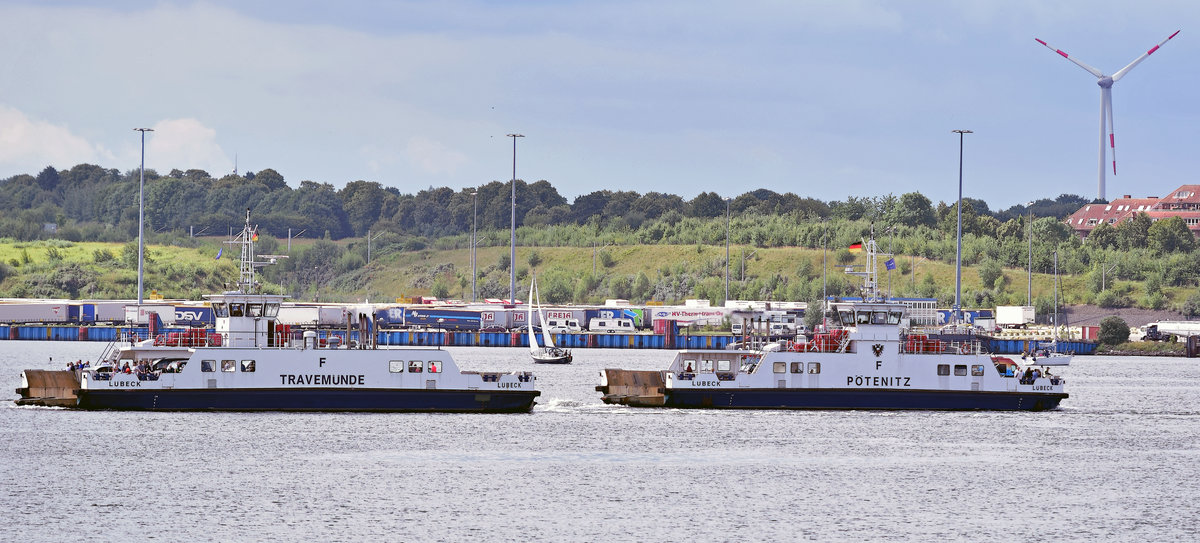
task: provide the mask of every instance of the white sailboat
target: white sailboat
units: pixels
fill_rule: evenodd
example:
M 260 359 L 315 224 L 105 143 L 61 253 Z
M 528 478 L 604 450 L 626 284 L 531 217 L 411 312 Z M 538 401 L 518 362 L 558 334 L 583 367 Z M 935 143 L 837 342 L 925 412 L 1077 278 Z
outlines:
M 527 310 L 527 324 L 530 352 L 535 363 L 567 364 L 572 362 L 573 358 L 570 350 L 556 347 L 553 342 L 553 338 L 547 328 L 540 306 L 540 294 L 536 288 L 536 275 L 531 281 L 529 300 Z M 543 338 L 543 345 L 539 346 L 534 332 L 533 309 L 537 305 L 538 318 Z
M 1054 312 L 1053 333 L 1051 342 L 1041 344 L 1040 348 L 1031 353 L 1032 360 L 1031 364 L 1043 366 L 1068 366 L 1073 358 L 1073 353 L 1064 353 L 1059 351 L 1058 344 L 1059 331 L 1058 290 L 1059 283 L 1057 269 L 1058 258 L 1057 251 L 1054 251 Z

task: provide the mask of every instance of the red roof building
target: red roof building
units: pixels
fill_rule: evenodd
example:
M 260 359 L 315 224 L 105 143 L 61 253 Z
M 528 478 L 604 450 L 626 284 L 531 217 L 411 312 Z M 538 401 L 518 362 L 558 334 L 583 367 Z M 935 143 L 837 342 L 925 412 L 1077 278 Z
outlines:
M 1083 240 L 1099 223 L 1106 222 L 1115 227 L 1120 223 L 1132 219 L 1139 213 L 1145 213 L 1154 221 L 1180 216 L 1192 233 L 1200 239 L 1200 185 L 1181 185 L 1165 197 L 1134 198 L 1128 195 L 1115 199 L 1107 204 L 1088 204 L 1064 220 Z

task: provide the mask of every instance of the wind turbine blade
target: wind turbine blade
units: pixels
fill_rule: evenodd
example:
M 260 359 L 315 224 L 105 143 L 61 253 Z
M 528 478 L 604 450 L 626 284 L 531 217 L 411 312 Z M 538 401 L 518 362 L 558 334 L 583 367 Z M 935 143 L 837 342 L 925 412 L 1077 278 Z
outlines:
M 1104 96 L 1108 129 L 1109 142 L 1112 155 L 1112 164 L 1113 174 L 1116 175 L 1115 131 L 1114 130 L 1114 124 L 1112 108 L 1112 93 L 1111 88 L 1105 90 Z
M 1111 78 L 1114 82 L 1120 79 L 1134 67 L 1156 51 L 1179 33 L 1180 29 L 1176 31 L 1161 42 L 1147 51 L 1125 67 L 1115 73 Z
M 1103 78 L 1104 74 L 1100 71 L 1072 57 L 1065 52 L 1051 46 L 1044 41 L 1040 39 L 1035 38 L 1036 41 L 1046 47 L 1091 73 L 1098 78 Z

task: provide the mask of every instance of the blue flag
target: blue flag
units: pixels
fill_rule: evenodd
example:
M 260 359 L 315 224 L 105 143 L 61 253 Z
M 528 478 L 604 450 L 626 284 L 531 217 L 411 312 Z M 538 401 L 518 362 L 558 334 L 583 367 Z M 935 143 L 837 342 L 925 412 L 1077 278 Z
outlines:
M 885 266 L 888 271 L 896 269 L 896 264 L 894 258 L 890 258 L 885 262 Z
M 217 254 L 214 260 L 218 260 L 220 259 L 222 255 L 223 247 L 220 247 Z

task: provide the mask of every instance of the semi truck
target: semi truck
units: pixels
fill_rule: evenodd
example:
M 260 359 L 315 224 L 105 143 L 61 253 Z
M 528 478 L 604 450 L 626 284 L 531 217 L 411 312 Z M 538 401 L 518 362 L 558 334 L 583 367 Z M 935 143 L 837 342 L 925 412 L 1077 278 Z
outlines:
M 1152 341 L 1165 341 L 1171 336 L 1186 337 L 1195 335 L 1200 337 L 1200 321 L 1159 321 L 1159 322 L 1148 324 L 1145 328 L 1144 339 Z

